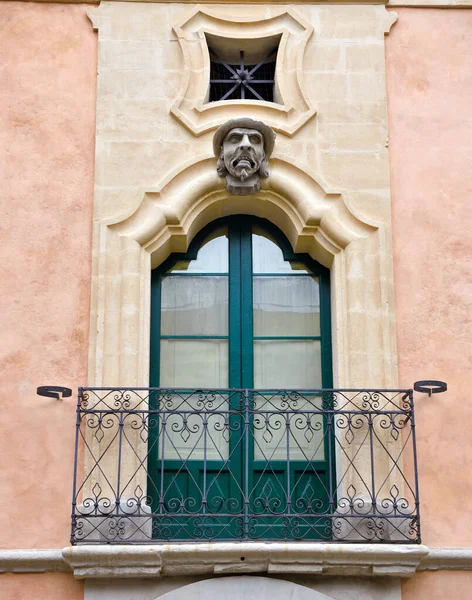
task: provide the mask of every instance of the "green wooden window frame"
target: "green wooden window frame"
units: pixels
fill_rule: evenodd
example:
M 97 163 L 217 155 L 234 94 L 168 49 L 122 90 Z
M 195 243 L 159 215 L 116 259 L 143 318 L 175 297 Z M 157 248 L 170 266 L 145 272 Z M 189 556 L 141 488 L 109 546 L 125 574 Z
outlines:
M 328 389 L 333 387 L 330 291 L 330 271 L 308 255 L 294 253 L 287 239 L 281 231 L 267 220 L 246 216 L 236 216 L 215 220 L 200 231 L 193 239 L 186 253 L 174 253 L 160 266 L 152 271 L 151 282 L 150 370 L 150 387 L 160 387 L 161 295 L 161 278 L 179 261 L 195 260 L 202 243 L 212 231 L 224 225 L 229 226 L 229 336 L 181 336 L 186 339 L 196 338 L 211 339 L 229 339 L 229 388 L 252 388 L 254 379 L 253 366 L 253 340 L 262 338 L 253 336 L 252 303 L 252 267 L 251 238 L 253 225 L 258 225 L 273 237 L 281 249 L 285 260 L 302 262 L 310 269 L 311 275 L 319 277 L 320 301 L 320 336 L 297 336 L 301 339 L 317 339 L 321 341 L 321 353 L 322 387 Z M 226 275 L 221 273 L 193 273 L 188 276 Z M 296 339 L 296 337 L 281 336 L 269 339 Z M 168 339 L 180 336 L 161 336 Z M 178 277 L 186 276 L 179 272 Z
M 321 347 L 321 372 L 323 388 L 332 388 L 332 355 L 330 299 L 330 271 L 306 254 L 295 254 L 286 238 L 277 227 L 266 220 L 250 216 L 239 215 L 216 220 L 204 228 L 195 236 L 186 253 L 174 253 L 159 267 L 152 271 L 151 285 L 150 387 L 160 387 L 160 358 L 161 338 L 208 339 L 215 338 L 228 340 L 229 359 L 228 388 L 243 388 L 252 389 L 254 385 L 254 340 L 267 338 L 253 336 L 253 282 L 252 253 L 252 229 L 255 224 L 263 229 L 275 240 L 282 252 L 285 260 L 301 262 L 310 270 L 308 277 L 317 276 L 319 284 L 320 304 L 320 336 L 279 336 L 266 339 L 284 339 L 319 340 Z M 203 242 L 211 232 L 224 225 L 228 227 L 229 250 L 228 289 L 229 293 L 228 336 L 161 336 L 161 281 L 163 276 L 173 276 L 169 271 L 178 261 L 194 261 Z M 162 474 L 156 441 L 157 428 L 150 428 L 149 477 L 149 488 L 154 512 L 158 512 L 158 501 L 156 480 L 178 471 L 180 477 L 181 466 L 174 460 L 165 461 L 166 475 Z M 238 494 L 231 482 L 245 476 L 245 470 L 250 469 L 249 478 L 254 482 L 256 475 L 265 466 L 254 459 L 253 448 L 249 449 L 249 467 L 245 467 L 242 457 L 235 450 L 230 439 L 229 451 L 231 458 L 228 462 L 232 477 L 226 490 L 220 489 L 220 493 Z M 187 495 L 197 494 L 198 483 L 202 470 L 199 461 L 187 461 L 185 469 L 188 478 L 184 483 Z M 334 460 L 328 461 L 328 455 L 333 456 L 333 440 L 325 439 L 325 460 L 315 467 L 322 478 L 334 477 Z M 207 460 L 205 466 L 205 478 L 212 472 L 221 472 L 219 461 Z M 275 477 L 286 469 L 284 462 L 273 460 L 270 468 Z M 280 539 L 275 530 L 268 535 L 257 536 L 258 526 L 253 527 L 254 539 Z M 312 532 L 306 539 L 326 538 L 327 519 L 319 523 L 325 534 L 318 536 Z M 182 539 L 192 539 L 192 525 L 187 522 L 183 530 L 187 532 Z M 297 471 L 302 472 L 304 465 L 291 462 L 291 472 L 296 476 Z M 224 275 L 220 273 L 188 273 L 193 276 Z M 228 539 L 228 531 L 223 528 L 221 536 L 215 536 L 220 539 Z M 178 520 L 173 529 L 178 529 Z M 293 272 L 299 278 L 301 273 Z M 180 277 L 187 275 L 178 272 Z

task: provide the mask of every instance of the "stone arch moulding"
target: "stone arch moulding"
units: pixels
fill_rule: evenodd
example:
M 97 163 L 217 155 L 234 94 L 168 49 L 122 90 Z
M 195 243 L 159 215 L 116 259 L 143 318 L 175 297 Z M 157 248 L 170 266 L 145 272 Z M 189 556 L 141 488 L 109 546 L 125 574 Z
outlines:
M 190 598 L 194 600 L 204 600 L 216 598 L 224 598 L 228 600 L 239 600 L 243 598 L 250 600 L 268 599 L 275 600 L 285 600 L 289 598 L 293 600 L 333 600 L 333 598 L 324 594 L 306 587 L 289 581 L 264 577 L 234 576 L 204 580 L 184 586 L 160 596 L 160 600 L 186 600 Z
M 276 155 L 271 158 L 271 174 L 258 194 L 245 197 L 228 195 L 216 173 L 214 156 L 204 155 L 180 168 L 157 188 L 140 190 L 133 213 L 95 224 L 94 263 L 90 360 L 90 386 L 148 386 L 149 371 L 150 271 L 172 252 L 185 251 L 196 232 L 215 218 L 233 214 L 250 214 L 269 219 L 284 232 L 297 252 L 305 252 L 332 269 L 333 345 L 336 385 L 340 387 L 394 387 L 396 383 L 394 330 L 391 326 L 393 305 L 385 304 L 384 299 L 392 294 L 392 279 L 387 276 L 392 263 L 385 247 L 385 224 L 365 221 L 348 206 L 340 193 L 328 191 L 292 160 Z
M 314 30 L 293 8 L 271 8 L 269 17 L 265 7 L 260 7 L 260 18 L 251 17 L 226 19 L 213 10 L 196 5 L 187 16 L 173 27 L 183 53 L 185 69 L 180 92 L 170 111 L 191 133 L 197 136 L 216 128 L 226 121 L 237 116 L 249 116 L 256 119 L 263 119 L 276 130 L 292 137 L 305 123 L 315 115 L 316 111 L 303 87 L 302 68 L 306 45 Z M 234 100 L 205 103 L 210 71 L 210 60 L 205 34 L 212 34 L 220 38 L 250 40 L 280 36 L 276 70 L 276 80 L 282 102 L 277 103 L 248 100 Z
M 269 219 L 284 232 L 296 252 L 308 252 L 315 259 L 330 267 L 336 254 L 356 238 L 364 236 L 376 226 L 364 222 L 355 216 L 346 206 L 340 193 L 333 191 L 327 191 L 291 159 L 272 157 L 270 179 L 262 183 L 262 189 L 258 194 L 244 197 L 230 195 L 222 186 L 222 181 L 215 172 L 215 158 L 209 155 L 188 164 L 176 174 L 169 177 L 159 188 L 140 190 L 139 195 L 141 199 L 138 209 L 130 216 L 109 226 L 113 231 L 134 239 L 150 254 L 152 268 L 157 267 L 171 252 L 185 252 L 195 233 L 214 219 L 233 214 L 250 214 Z

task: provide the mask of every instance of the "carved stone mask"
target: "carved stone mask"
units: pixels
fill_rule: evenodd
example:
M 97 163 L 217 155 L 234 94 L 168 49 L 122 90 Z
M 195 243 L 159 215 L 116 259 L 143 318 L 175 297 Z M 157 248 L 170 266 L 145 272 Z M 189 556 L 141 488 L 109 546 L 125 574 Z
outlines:
M 222 153 L 224 164 L 228 172 L 234 177 L 239 179 L 243 182 L 246 180 L 260 169 L 262 162 L 265 158 L 264 141 L 262 134 L 258 131 L 254 129 L 238 128 L 234 128 L 225 136 L 222 147 Z
M 214 153 L 218 157 L 217 166 L 217 172 L 219 176 L 226 177 L 226 190 L 233 195 L 243 195 L 254 194 L 260 190 L 260 179 L 269 177 L 268 164 L 268 159 L 273 149 L 275 138 L 275 134 L 271 128 L 264 123 L 247 118 L 241 118 L 227 122 L 218 129 L 214 137 Z

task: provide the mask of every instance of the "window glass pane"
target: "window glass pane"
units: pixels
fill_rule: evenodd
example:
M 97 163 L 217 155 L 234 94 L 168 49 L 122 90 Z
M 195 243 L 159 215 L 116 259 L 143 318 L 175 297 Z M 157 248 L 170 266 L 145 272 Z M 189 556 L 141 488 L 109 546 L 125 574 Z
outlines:
M 311 273 L 303 263 L 292 261 L 285 261 L 283 255 L 282 251 L 271 235 L 258 226 L 253 226 L 252 244 L 253 250 L 253 273 L 285 273 L 290 272 Z
M 228 228 L 224 226 L 213 231 L 205 240 L 199 250 L 195 260 L 187 261 L 179 261 L 168 271 L 172 272 L 177 271 L 182 271 L 194 273 L 228 273 Z
M 228 335 L 228 280 L 226 276 L 220 277 L 176 276 L 164 277 L 162 279 L 162 288 L 161 335 Z
M 253 419 L 254 441 L 254 460 L 301 460 L 305 461 L 324 460 L 325 456 L 324 445 L 324 428 L 322 415 L 312 412 L 321 409 L 321 397 L 315 396 L 290 394 L 290 396 L 279 394 L 274 396 L 261 394 L 255 394 L 254 400 L 255 408 Z M 287 455 L 287 432 L 286 421 L 287 417 L 289 425 L 288 429 L 289 433 L 288 456 Z
M 160 386 L 168 388 L 191 388 L 195 389 L 208 388 L 228 388 L 228 340 L 210 340 L 206 339 L 188 340 L 171 340 L 161 339 L 160 375 Z
M 195 393 L 189 395 L 177 393 L 167 396 L 163 409 L 160 414 L 160 435 L 164 442 L 164 459 L 171 460 L 224 460 L 229 457 L 229 436 L 224 424 L 228 422 L 228 401 L 227 394 L 209 396 L 202 402 L 202 395 Z M 162 443 L 159 443 L 159 456 L 162 456 Z
M 321 352 L 320 341 L 266 340 L 254 342 L 254 387 L 261 389 L 310 389 L 322 387 L 321 370 Z
M 280 276 L 274 277 L 267 276 L 253 278 L 254 326 L 254 335 L 259 336 L 320 336 L 320 322 L 319 289 L 318 280 L 310 277 Z

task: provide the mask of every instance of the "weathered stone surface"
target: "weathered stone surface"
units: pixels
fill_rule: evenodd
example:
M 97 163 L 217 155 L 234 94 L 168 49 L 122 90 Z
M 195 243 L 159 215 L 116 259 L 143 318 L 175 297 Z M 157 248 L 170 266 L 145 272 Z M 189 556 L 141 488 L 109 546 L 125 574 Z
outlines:
M 261 573 L 292 575 L 315 575 L 412 577 L 420 562 L 428 553 L 428 548 L 420 545 L 404 545 L 390 546 L 382 544 L 369 545 L 365 544 L 348 545 L 311 543 L 214 542 L 210 543 L 162 544 L 135 546 L 80 546 L 63 549 L 64 560 L 73 570 L 76 577 L 81 579 L 108 578 L 112 577 L 125 578 L 141 577 L 146 578 L 225 574 Z
M 217 172 L 219 176 L 226 178 L 226 189 L 230 194 L 243 196 L 257 193 L 261 190 L 260 179 L 269 177 L 268 161 L 273 150 L 276 134 L 269 126 L 262 122 L 247 118 L 232 119 L 221 126 L 214 135 L 213 144 L 214 153 L 217 159 Z

